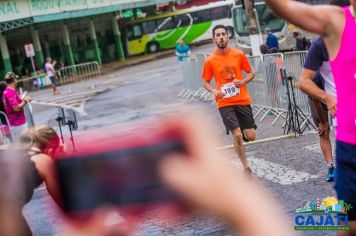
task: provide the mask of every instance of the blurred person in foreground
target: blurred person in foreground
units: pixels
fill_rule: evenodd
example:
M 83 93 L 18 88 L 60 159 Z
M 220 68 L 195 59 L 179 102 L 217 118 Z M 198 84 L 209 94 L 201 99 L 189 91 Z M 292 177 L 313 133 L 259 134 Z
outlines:
M 201 120 L 205 118 L 188 118 L 184 115 L 177 118 L 162 120 L 160 124 L 165 127 L 171 127 L 179 131 L 186 148 L 186 154 L 172 154 L 163 159 L 159 166 L 159 174 L 162 178 L 163 182 L 194 206 L 198 208 L 207 210 L 213 214 L 221 217 L 232 224 L 242 235 L 253 236 L 267 235 L 280 236 L 294 236 L 293 225 L 290 224 L 277 203 L 269 193 L 253 181 L 246 181 L 236 167 L 223 158 L 229 155 L 213 148 L 220 145 L 220 141 L 212 138 L 210 131 L 205 128 L 211 125 Z M 68 235 L 130 235 L 133 230 L 124 226 L 128 221 L 118 225 L 109 227 L 105 227 L 105 222 L 110 212 L 109 208 L 105 214 L 105 209 L 97 209 L 97 218 L 93 221 L 93 225 L 81 229 L 67 228 Z M 269 204 L 265 204 L 267 200 Z
M 15 146 L 15 148 L 21 149 L 27 152 L 23 157 L 23 163 L 25 163 L 25 169 L 22 178 L 23 186 L 16 186 L 23 189 L 16 190 L 21 192 L 14 201 L 17 203 L 14 207 L 15 214 L 17 214 L 17 219 L 19 223 L 23 228 L 24 233 L 21 235 L 33 235 L 25 219 L 21 214 L 22 209 L 31 199 L 35 189 L 41 185 L 44 182 L 49 193 L 55 201 L 59 204 L 59 197 L 58 190 L 54 173 L 55 173 L 53 158 L 58 155 L 61 151 L 59 138 L 54 130 L 48 126 L 36 126 L 38 127 L 33 127 L 23 132 Z
M 338 197 L 354 207 L 348 212 L 350 232 L 338 232 L 338 235 L 356 235 L 356 129 L 356 109 L 355 105 L 356 101 L 356 45 L 354 41 L 356 33 L 356 0 L 349 0 L 351 6 L 343 8 L 336 6 L 317 5 L 313 6 L 298 2 L 289 0 L 264 0 L 275 13 L 295 25 L 307 31 L 319 34 L 323 39 L 328 52 L 331 69 L 333 73 L 336 90 L 336 98 L 327 94 L 326 92 L 322 92 L 321 99 L 327 106 L 331 115 L 336 115 L 337 122 L 336 133 L 336 174 L 335 189 Z
M 212 33 L 213 41 L 216 45 L 217 49 L 205 60 L 202 76 L 205 89 L 214 95 L 216 102 L 226 130 L 227 136 L 231 131 L 234 142 L 235 151 L 239 158 L 243 166 L 246 177 L 251 178 L 252 174 L 246 155 L 243 140 L 247 142 L 255 140 L 256 136 L 255 130 L 257 127 L 254 120 L 251 105 L 251 98 L 248 91 L 247 84 L 252 81 L 255 76 L 246 56 L 241 50 L 235 49 L 229 46 L 229 39 L 226 27 L 223 25 L 218 25 L 213 28 Z M 210 83 L 213 78 L 217 87 L 214 89 Z M 247 73 L 243 78 L 243 71 Z
M 1 185 L 0 194 L 0 235 L 9 236 L 23 236 L 32 235 L 22 214 L 22 205 L 24 182 L 28 177 L 27 173 L 29 161 L 25 157 L 25 153 L 22 151 L 17 151 L 6 149 L 0 149 L 0 187 Z
M 7 117 L 8 117 L 11 128 L 11 130 L 14 140 L 12 141 L 16 141 L 22 131 L 27 128 L 26 118 L 24 111 L 24 107 L 26 103 L 31 102 L 31 98 L 28 96 L 21 98 L 19 94 L 17 93 L 16 89 L 17 79 L 19 78 L 16 74 L 12 72 L 8 72 L 5 76 L 5 81 L 7 86 L 3 93 L 3 101 Z

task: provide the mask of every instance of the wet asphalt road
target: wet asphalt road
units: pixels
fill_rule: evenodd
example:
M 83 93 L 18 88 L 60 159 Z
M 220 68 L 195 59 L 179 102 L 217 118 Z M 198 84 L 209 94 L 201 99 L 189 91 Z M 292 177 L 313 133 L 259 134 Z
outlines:
M 169 112 L 174 114 L 175 110 L 186 108 L 193 110 L 203 110 L 207 113 L 206 117 L 213 125 L 209 129 L 211 134 L 219 137 L 227 145 L 232 144 L 231 137 L 225 135 L 224 129 L 220 118 L 214 105 L 196 100 L 188 101 L 176 96 L 183 89 L 180 65 L 174 55 L 165 58 L 142 64 L 121 69 L 106 75 L 106 79 L 112 81 L 121 81 L 120 86 L 110 89 L 93 97 L 85 103 L 84 108 L 87 115 L 79 118 L 79 130 L 84 130 L 121 124 L 157 117 L 161 113 Z M 249 160 L 258 182 L 268 188 L 280 202 L 280 206 L 292 222 L 294 220 L 294 208 L 298 203 L 307 201 L 313 198 L 324 198 L 328 196 L 335 196 L 331 183 L 326 183 L 323 179 L 326 172 L 326 165 L 323 160 L 318 145 L 317 135 L 313 132 L 296 138 L 292 137 L 269 142 L 247 145 L 246 149 Z M 153 211 L 136 231 L 136 235 L 233 235 L 234 233 L 229 227 L 218 219 L 198 212 L 186 217 L 180 221 L 173 224 L 162 221 L 154 221 L 151 216 L 159 213 Z M 32 200 L 24 209 L 24 213 L 35 235 L 41 236 L 61 234 L 63 222 L 58 209 L 48 195 L 45 188 L 36 190 Z M 257 121 L 257 138 L 261 139 L 283 135 L 282 120 L 272 127 L 271 123 L 274 117 L 268 117 L 262 122 Z M 56 115 L 56 109 L 49 107 L 34 106 L 36 124 L 49 124 L 57 128 L 53 120 Z M 209 44 L 192 49 L 192 55 L 198 52 L 210 52 L 214 46 Z M 334 235 L 334 232 L 305 232 L 305 235 Z M 232 149 L 228 147 L 229 157 L 235 164 L 236 156 Z

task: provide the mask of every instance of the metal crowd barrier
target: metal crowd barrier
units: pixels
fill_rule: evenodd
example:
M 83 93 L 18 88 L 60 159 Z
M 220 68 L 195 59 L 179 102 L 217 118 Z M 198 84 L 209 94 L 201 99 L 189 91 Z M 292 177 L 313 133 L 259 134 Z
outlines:
M 254 70 L 255 74 L 255 79 L 251 81 L 248 85 L 250 95 L 252 99 L 252 106 L 254 110 L 256 110 L 254 117 L 256 119 L 261 113 L 260 121 L 264 120 L 267 116 L 267 115 L 271 116 L 272 115 L 276 117 L 272 122 L 272 124 L 275 124 L 279 118 L 285 118 L 286 106 L 282 90 L 282 81 L 280 71 L 283 65 L 283 56 L 280 52 L 275 54 L 269 54 L 261 56 L 252 56 L 248 57 L 250 63 Z
M 71 84 L 75 84 L 79 82 L 88 82 L 91 88 L 95 87 L 96 83 L 101 77 L 101 71 L 98 62 L 89 62 L 61 68 L 57 72 L 57 84 L 62 85 L 60 86 Z M 18 80 L 18 86 L 25 91 L 32 91 L 48 87 L 52 85 L 51 81 L 45 73 L 41 73 L 28 78 L 23 78 L 25 79 Z
M 214 98 L 211 93 L 205 90 L 201 76 L 203 71 L 203 67 L 205 60 L 209 55 L 205 53 L 199 53 L 201 54 L 196 54 L 196 58 L 190 58 L 184 59 L 181 65 L 182 72 L 183 78 L 183 83 L 184 89 L 177 95 L 180 97 L 191 100 L 198 98 L 204 101 L 210 101 L 215 102 Z M 211 86 L 215 87 L 214 81 L 211 81 Z
M 90 83 L 92 88 L 94 88 L 96 84 L 97 80 L 101 79 L 101 73 L 99 63 L 94 61 L 95 62 L 90 62 L 64 67 L 59 69 L 58 73 L 59 79 L 58 83 L 59 82 L 61 86 L 68 84 L 72 84 L 80 82 L 88 82 Z
M 292 76 L 294 78 L 292 82 L 294 88 L 296 103 L 307 116 L 310 120 L 310 111 L 308 103 L 308 97 L 298 89 L 298 81 L 307 53 L 305 50 L 300 52 L 294 52 L 270 54 L 259 56 L 248 56 L 248 59 L 255 73 L 255 78 L 248 84 L 248 88 L 252 101 L 252 106 L 255 111 L 255 119 L 259 118 L 261 122 L 268 116 L 273 116 L 272 126 L 281 118 L 285 119 L 287 114 L 288 102 L 287 92 L 280 73 L 280 68 L 285 68 L 288 76 Z M 195 99 L 199 99 L 203 101 L 214 101 L 213 96 L 203 88 L 203 83 L 201 78 L 204 62 L 208 55 L 206 54 L 197 54 L 195 58 L 190 58 L 183 61 L 182 66 L 183 83 L 184 89 L 177 95 L 183 98 L 191 100 Z M 304 120 L 302 126 L 308 120 Z
M 0 128 L 2 136 L 4 142 L 3 144 L 12 142 L 14 140 L 10 124 L 7 116 L 4 112 L 0 111 L 0 117 L 4 117 L 6 121 L 6 124 L 3 124 L 0 118 Z
M 47 87 L 51 85 L 51 81 L 50 80 L 45 73 L 40 73 L 33 76 L 27 78 L 21 79 L 17 81 L 17 86 L 21 88 L 22 90 L 27 91 L 32 91 L 40 89 Z

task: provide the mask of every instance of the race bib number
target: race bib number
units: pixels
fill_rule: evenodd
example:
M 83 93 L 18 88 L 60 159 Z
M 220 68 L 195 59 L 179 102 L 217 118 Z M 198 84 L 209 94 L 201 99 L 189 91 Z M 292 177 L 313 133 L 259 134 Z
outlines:
M 223 85 L 222 84 L 221 91 L 226 94 L 225 95 L 224 98 L 228 98 L 234 96 L 236 96 L 240 94 L 240 88 L 238 88 L 233 84 L 235 83 L 228 83 Z

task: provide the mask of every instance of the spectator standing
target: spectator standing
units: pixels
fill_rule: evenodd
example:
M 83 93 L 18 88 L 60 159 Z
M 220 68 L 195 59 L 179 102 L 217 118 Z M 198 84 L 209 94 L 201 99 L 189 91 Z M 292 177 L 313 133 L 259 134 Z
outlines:
M 183 58 L 188 58 L 190 53 L 190 49 L 188 45 L 182 40 L 181 40 L 179 44 L 178 46 L 177 44 L 176 50 L 176 54 L 178 57 L 178 61 L 181 62 L 183 61 Z
M 5 76 L 5 80 L 7 87 L 3 94 L 3 101 L 5 109 L 5 112 L 8 117 L 14 139 L 16 140 L 19 136 L 22 131 L 27 128 L 26 119 L 23 109 L 27 102 L 31 101 L 31 97 L 25 96 L 24 98 L 20 98 L 19 94 L 17 93 L 15 89 L 17 81 L 15 80 L 19 78 L 14 72 L 8 72 Z
M 51 58 L 47 58 L 47 61 L 45 65 L 45 71 L 50 80 L 52 84 L 53 91 L 53 95 L 55 95 L 57 91 L 56 84 L 56 72 L 54 67 L 55 65 L 55 61 L 53 62 Z
M 296 31 L 294 32 L 293 33 L 293 37 L 295 38 L 296 42 L 295 51 L 301 51 L 308 50 L 310 46 L 310 44 L 311 44 L 309 40 L 304 37 L 302 37 L 300 32 Z
M 268 48 L 269 53 L 272 50 L 270 49 L 276 48 L 279 52 L 279 45 L 278 38 L 273 34 L 269 28 L 266 28 L 265 31 L 267 35 L 266 44 Z

